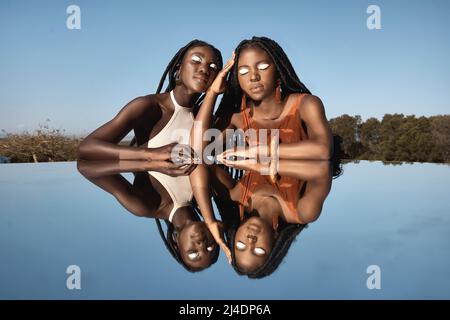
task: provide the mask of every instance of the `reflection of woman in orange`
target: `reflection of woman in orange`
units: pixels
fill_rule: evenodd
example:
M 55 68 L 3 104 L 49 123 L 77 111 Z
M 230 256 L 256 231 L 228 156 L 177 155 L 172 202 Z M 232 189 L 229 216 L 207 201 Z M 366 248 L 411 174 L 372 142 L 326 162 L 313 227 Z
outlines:
M 235 220 L 228 232 L 228 244 L 232 254 L 233 265 L 238 273 L 256 277 L 264 276 L 273 271 L 281 261 L 280 251 L 286 253 L 289 246 L 303 226 L 316 220 L 320 215 L 324 201 L 328 194 L 331 187 L 331 167 L 328 161 L 279 160 L 279 176 L 274 184 L 268 175 L 259 175 L 261 164 L 255 164 L 247 160 L 245 167 L 247 171 L 243 178 L 236 182 L 222 169 L 215 167 L 214 172 L 216 179 L 214 187 L 217 194 L 215 200 L 225 222 L 229 215 L 236 215 L 240 218 Z
M 331 180 L 328 169 L 315 176 L 307 176 L 318 170 L 293 170 L 294 163 L 277 162 L 278 158 L 283 159 L 303 159 L 326 160 L 330 158 L 331 148 L 331 133 L 320 100 L 316 97 L 309 95 L 309 91 L 300 82 L 282 49 L 269 38 L 254 38 L 240 44 L 231 58 L 208 90 L 197 117 L 201 125 L 191 135 L 191 139 L 198 140 L 212 124 L 212 110 L 217 96 L 225 91 L 226 75 L 230 72 L 231 86 L 225 95 L 219 108 L 217 126 L 221 129 L 278 129 L 281 141 L 279 145 L 270 140 L 270 145 L 260 145 L 260 141 L 248 140 L 248 147 L 236 150 L 229 150 L 216 158 L 226 165 L 238 169 L 260 171 L 266 164 L 254 161 L 255 149 L 257 158 L 261 157 L 260 151 L 267 156 L 269 149 L 271 161 L 267 168 L 271 174 L 271 178 L 262 177 L 255 173 L 248 173 L 240 183 L 235 183 L 227 173 L 216 166 L 209 168 L 225 188 L 217 198 L 221 202 L 226 198 L 239 203 L 238 214 L 242 220 L 230 237 L 229 248 L 223 250 L 230 256 L 237 269 L 247 274 L 263 274 L 263 270 L 277 253 L 273 251 L 274 245 L 278 240 L 285 244 L 289 242 L 283 237 L 278 237 L 277 232 L 282 225 L 300 226 L 315 220 L 320 214 L 323 202 L 329 191 Z M 208 195 L 209 181 L 206 167 L 202 165 L 196 168 L 191 176 L 194 193 L 202 213 L 213 211 Z M 196 153 L 202 154 L 205 142 L 197 142 Z M 329 161 L 324 161 L 319 167 L 329 167 Z M 294 180 L 279 177 L 284 175 L 293 176 Z M 213 234 L 218 234 L 217 228 L 210 229 Z M 296 180 L 307 180 L 311 183 L 305 184 Z M 225 207 L 231 208 L 232 204 L 222 207 L 226 211 Z M 229 159 L 237 156 L 244 159 Z M 220 186 L 215 185 L 215 190 L 220 190 Z M 278 167 L 279 176 L 275 175 Z

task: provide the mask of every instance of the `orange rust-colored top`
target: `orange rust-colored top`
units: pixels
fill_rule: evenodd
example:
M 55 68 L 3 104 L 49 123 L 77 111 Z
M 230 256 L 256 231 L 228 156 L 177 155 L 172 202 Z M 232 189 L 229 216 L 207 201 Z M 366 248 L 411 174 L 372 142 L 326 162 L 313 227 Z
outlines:
M 298 96 L 288 101 L 285 107 L 288 110 L 286 115 L 283 119 L 278 126 L 271 128 L 261 128 L 253 119 L 250 114 L 250 109 L 248 107 L 240 112 L 243 120 L 244 126 L 243 130 L 244 132 L 250 129 L 255 129 L 257 133 L 261 129 L 267 129 L 268 138 L 270 137 L 271 129 L 279 129 L 279 143 L 292 143 L 307 139 L 307 135 L 300 123 L 298 119 L 299 106 L 303 97 L 306 95 L 304 94 L 298 94 Z M 258 145 L 259 143 L 259 133 L 258 136 Z
M 264 184 L 270 184 L 275 187 L 274 191 L 280 196 L 284 203 L 280 203 L 286 217 L 293 221 L 298 221 L 297 205 L 302 187 L 305 182 L 289 176 L 280 177 L 273 183 L 269 176 L 250 171 L 246 173 L 239 183 L 243 186 L 239 204 L 241 221 L 243 219 L 244 211 L 244 207 L 248 205 L 248 200 L 253 194 L 257 186 Z M 279 129 L 279 143 L 293 143 L 307 139 L 307 135 L 299 121 L 298 112 L 298 108 L 305 94 L 299 94 L 298 96 L 288 101 L 286 107 L 288 111 L 280 124 L 267 130 L 268 139 L 265 141 L 270 142 L 271 129 Z M 259 138 L 259 130 L 267 128 L 262 128 L 254 121 L 250 115 L 250 108 L 241 111 L 244 124 L 244 128 L 242 128 L 244 132 L 250 129 L 254 129 L 257 133 L 257 144 L 260 144 Z M 274 215 L 273 221 L 274 230 L 278 224 L 279 215 Z M 247 134 L 245 138 L 250 138 Z
M 259 172 L 249 171 L 244 176 L 239 182 L 242 186 L 242 192 L 239 201 L 240 219 L 243 220 L 244 214 L 244 207 L 249 205 L 249 200 L 259 185 L 260 186 L 264 184 L 271 184 L 274 188 L 274 195 L 277 195 L 281 197 L 280 204 L 288 222 L 299 222 L 297 210 L 297 205 L 302 187 L 305 182 L 295 178 L 287 176 L 283 176 L 277 179 L 275 183 L 272 183 L 268 175 L 261 175 Z M 273 216 L 272 224 L 274 229 L 277 228 L 279 215 L 277 214 Z

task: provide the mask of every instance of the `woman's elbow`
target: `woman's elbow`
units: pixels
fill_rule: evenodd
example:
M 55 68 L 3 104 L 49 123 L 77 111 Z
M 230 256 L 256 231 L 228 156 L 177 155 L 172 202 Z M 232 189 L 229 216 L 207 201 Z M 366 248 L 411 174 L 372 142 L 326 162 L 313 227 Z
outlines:
M 319 150 L 319 160 L 330 160 L 332 157 L 332 148 L 331 144 L 325 143 L 323 144 L 321 144 Z
M 80 159 L 88 160 L 88 158 L 89 150 L 88 152 L 89 146 L 89 141 L 87 141 L 86 139 L 79 143 L 79 144 L 77 148 L 77 158 Z

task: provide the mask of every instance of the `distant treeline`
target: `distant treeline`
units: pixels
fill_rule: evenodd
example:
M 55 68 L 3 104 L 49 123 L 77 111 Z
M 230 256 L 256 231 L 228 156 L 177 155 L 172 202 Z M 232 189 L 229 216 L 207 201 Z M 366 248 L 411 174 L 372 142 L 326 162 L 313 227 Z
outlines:
M 401 114 L 386 114 L 381 121 L 375 118 L 369 118 L 363 123 L 360 116 L 350 116 L 345 114 L 329 121 L 334 134 L 340 137 L 340 155 L 341 159 L 364 160 L 399 161 L 414 162 L 443 162 L 450 163 L 450 115 L 443 115 L 428 117 L 405 116 Z M 0 140 L 0 162 L 37 162 L 60 161 L 74 161 L 77 156 L 76 152 L 77 146 L 82 139 L 66 136 L 63 130 L 50 128 L 48 123 L 32 133 L 12 134 L 4 132 L 5 137 Z
M 341 136 L 341 157 L 345 159 L 394 161 L 421 162 L 450 162 L 450 115 L 442 115 L 427 117 L 404 116 L 403 114 L 385 114 L 381 121 L 375 118 L 369 118 L 364 123 L 359 115 L 353 116 L 345 114 L 329 121 L 334 135 Z

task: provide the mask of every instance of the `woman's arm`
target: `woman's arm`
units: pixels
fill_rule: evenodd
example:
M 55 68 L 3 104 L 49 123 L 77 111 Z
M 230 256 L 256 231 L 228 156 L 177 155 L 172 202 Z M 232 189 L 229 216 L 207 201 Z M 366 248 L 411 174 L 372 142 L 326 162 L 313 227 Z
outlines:
M 321 101 L 318 97 L 311 95 L 307 95 L 302 100 L 302 102 L 299 108 L 299 125 L 302 121 L 306 124 L 307 128 L 308 139 L 295 143 L 281 143 L 279 146 L 279 155 L 280 159 L 293 159 L 316 160 L 330 160 L 332 153 L 332 135 L 330 127 L 326 118 L 324 107 Z
M 151 106 L 151 98 L 147 97 L 139 97 L 130 102 L 110 121 L 100 127 L 87 136 L 80 144 L 78 148 L 78 152 L 79 158 L 87 160 L 146 160 L 149 156 L 145 149 L 140 149 L 133 147 L 116 145 L 133 129 L 134 124 L 138 117 L 144 114 L 145 110 Z
M 222 249 L 226 255 L 229 263 L 231 263 L 231 252 L 225 243 L 223 235 L 223 224 L 219 221 L 216 220 L 213 210 L 210 191 L 211 191 L 209 174 L 208 169 L 205 164 L 199 164 L 190 176 L 190 180 L 194 196 L 199 207 L 200 211 L 209 230 L 213 236 L 216 242 Z
M 105 191 L 113 195 L 122 206 L 130 212 L 139 217 L 157 218 L 162 217 L 158 211 L 159 199 L 155 191 L 149 181 L 149 186 L 144 190 L 142 187 L 133 185 L 119 173 L 112 173 L 125 169 L 119 164 L 111 164 L 107 165 L 109 173 L 107 173 L 99 167 L 98 163 L 90 162 L 78 162 L 78 170 L 85 178 Z
M 195 119 L 194 125 L 191 131 L 191 146 L 197 154 L 202 155 L 208 141 L 203 139 L 206 131 L 212 127 L 213 117 L 213 111 L 218 95 L 223 93 L 226 88 L 226 77 L 234 62 L 234 52 L 233 55 L 216 77 L 214 81 L 208 89 L 204 99 L 198 112 Z
M 315 221 L 319 217 L 322 210 L 323 204 L 330 191 L 332 182 L 332 169 L 330 161 L 303 161 L 281 160 L 279 168 L 280 170 L 280 174 L 286 174 L 300 179 L 306 181 L 306 187 L 304 193 L 299 199 L 297 205 L 297 212 L 301 223 L 305 224 Z
M 314 96 L 309 95 L 303 98 L 300 108 L 299 117 L 299 126 L 303 120 L 307 127 L 308 138 L 299 142 L 291 143 L 283 143 L 279 144 L 276 154 L 279 159 L 306 160 L 330 160 L 332 153 L 332 133 L 325 115 L 324 109 L 320 99 Z M 251 158 L 254 159 L 259 158 L 259 156 L 267 156 L 267 145 L 258 145 L 260 146 L 240 147 L 227 150 L 218 156 L 219 160 L 230 157 L 241 157 L 245 159 Z
M 159 111 L 159 106 L 154 95 L 150 95 L 137 98 L 128 103 L 113 119 L 94 131 L 81 142 L 78 148 L 78 155 L 80 159 L 91 160 L 145 160 L 150 161 L 154 160 L 167 161 L 171 159 L 171 154 L 172 150 L 177 144 L 175 143 L 157 148 L 138 148 L 129 146 L 117 145 L 129 132 L 133 130 L 137 121 L 144 117 L 153 118 Z

